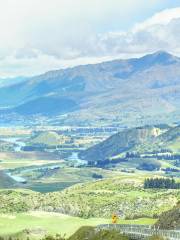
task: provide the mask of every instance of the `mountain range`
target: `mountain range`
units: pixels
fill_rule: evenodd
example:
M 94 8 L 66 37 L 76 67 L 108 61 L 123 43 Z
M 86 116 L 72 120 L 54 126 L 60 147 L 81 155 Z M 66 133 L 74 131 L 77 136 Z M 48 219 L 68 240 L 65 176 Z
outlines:
M 14 77 L 4 78 L 0 78 L 0 87 L 5 87 L 9 86 L 13 84 L 17 84 L 24 81 L 28 80 L 28 77 L 18 76 L 20 77 Z
M 68 114 L 68 120 L 72 119 L 77 119 L 83 121 L 117 121 L 121 123 L 138 122 L 148 123 L 150 119 L 154 120 L 158 119 L 163 122 L 168 121 L 177 121 L 180 115 L 180 58 L 174 56 L 168 53 L 160 51 L 143 57 L 124 60 L 116 60 L 97 64 L 85 65 L 59 70 L 51 71 L 8 86 L 4 86 L 0 88 L 0 100 L 1 114 L 9 114 L 14 113 L 25 116 L 41 115 L 51 117 Z

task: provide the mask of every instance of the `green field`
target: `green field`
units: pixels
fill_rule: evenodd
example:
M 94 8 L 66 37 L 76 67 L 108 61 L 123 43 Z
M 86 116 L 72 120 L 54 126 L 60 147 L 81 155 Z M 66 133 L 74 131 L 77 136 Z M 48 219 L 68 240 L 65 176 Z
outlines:
M 73 217 L 57 213 L 35 212 L 28 212 L 30 213 L 12 214 L 4 215 L 0 215 L 0 235 L 13 235 L 17 234 L 21 232 L 25 229 L 33 230 L 37 229 L 36 234 L 34 234 L 34 237 L 38 237 L 42 234 L 54 234 L 58 233 L 62 235 L 66 234 L 67 237 L 71 235 L 76 231 L 82 226 L 95 226 L 100 224 L 104 224 L 111 223 L 111 219 L 97 218 L 81 219 L 83 218 Z M 119 223 L 124 224 L 132 224 L 130 223 L 139 224 L 153 224 L 157 221 L 155 219 L 141 218 L 143 219 L 131 220 L 119 220 Z

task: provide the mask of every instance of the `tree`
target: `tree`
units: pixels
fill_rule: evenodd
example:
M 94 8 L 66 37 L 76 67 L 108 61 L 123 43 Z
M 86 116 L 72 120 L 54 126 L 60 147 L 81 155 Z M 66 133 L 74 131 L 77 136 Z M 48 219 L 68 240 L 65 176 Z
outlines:
M 141 162 L 137 168 L 137 169 L 141 170 L 145 170 L 150 171 L 159 170 L 161 167 L 161 163 L 159 161 L 150 159 L 151 160 L 147 159 L 146 160 Z

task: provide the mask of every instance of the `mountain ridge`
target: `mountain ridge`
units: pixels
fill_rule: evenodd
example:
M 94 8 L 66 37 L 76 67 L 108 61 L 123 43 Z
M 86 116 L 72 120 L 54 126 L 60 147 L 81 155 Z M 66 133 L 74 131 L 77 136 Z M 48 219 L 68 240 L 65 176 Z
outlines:
M 113 135 L 102 142 L 89 148 L 85 150 L 80 153 L 80 157 L 86 160 L 92 161 L 93 158 L 95 162 L 96 161 L 101 161 L 112 158 L 120 154 L 125 154 L 128 152 L 134 152 L 143 153 L 142 150 L 148 152 L 146 151 L 152 152 L 157 149 L 160 151 L 162 149 L 171 151 L 173 144 L 177 146 L 173 148 L 178 152 L 179 150 L 179 145 L 178 145 L 180 134 L 180 126 L 173 127 L 169 127 L 166 131 L 162 130 L 160 127 L 150 126 L 146 126 L 144 127 L 138 127 L 124 130 L 118 133 Z
M 92 119 L 108 118 L 119 118 L 126 122 L 127 117 L 125 115 L 135 116 L 135 118 L 143 118 L 147 119 L 148 115 L 154 116 L 167 114 L 171 116 L 176 113 L 179 116 L 178 106 L 180 102 L 180 59 L 166 52 L 158 52 L 156 53 L 147 55 L 143 57 L 125 60 L 116 60 L 95 64 L 82 65 L 70 68 L 52 71 L 46 73 L 32 78 L 17 84 L 0 88 L 0 108 L 9 107 L 7 114 L 14 112 L 21 115 L 26 115 L 27 109 L 39 104 L 39 99 L 46 98 L 50 102 L 52 98 L 61 99 L 74 102 L 74 106 L 79 106 L 76 108 L 68 109 L 64 112 L 59 111 L 57 105 L 57 110 L 51 112 L 47 102 L 42 102 L 42 109 L 47 109 L 46 115 L 53 116 L 69 113 L 71 119 L 76 118 L 81 119 L 84 121 L 89 120 L 92 116 Z M 44 115 L 44 111 L 35 111 L 29 115 L 39 114 Z M 21 108 L 20 114 L 17 110 Z M 59 103 L 60 109 L 62 104 Z M 111 115 L 114 113 L 113 117 Z

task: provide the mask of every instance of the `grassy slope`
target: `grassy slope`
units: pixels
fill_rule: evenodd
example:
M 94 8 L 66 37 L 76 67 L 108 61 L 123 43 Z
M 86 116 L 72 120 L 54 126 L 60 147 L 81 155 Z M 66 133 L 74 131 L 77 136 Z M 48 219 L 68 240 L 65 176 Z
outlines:
M 173 152 L 180 152 L 180 137 L 178 137 L 175 141 L 171 141 L 173 142 L 169 145 L 169 147 Z
M 63 205 L 63 209 L 67 212 L 72 214 L 86 216 L 98 216 L 109 217 L 113 212 L 122 211 L 126 218 L 133 218 L 142 217 L 146 216 L 151 217 L 158 215 L 164 211 L 171 209 L 172 205 L 175 205 L 180 197 L 180 190 L 160 190 L 158 189 L 154 190 L 150 189 L 144 190 L 142 186 L 142 182 L 145 176 L 139 176 L 131 174 L 128 174 L 123 176 L 90 183 L 77 185 L 60 193 L 48 194 L 54 198 L 54 208 L 59 205 Z
M 155 224 L 158 226 L 162 229 L 173 229 L 177 228 L 178 230 L 180 227 L 180 202 L 177 206 L 172 209 L 168 211 L 163 213 L 160 217 L 157 223 Z
M 138 146 L 146 141 L 150 139 L 154 139 L 155 135 L 159 130 L 159 129 L 152 127 L 146 127 L 142 128 L 134 128 L 122 131 L 112 136 L 106 140 L 88 149 L 81 153 L 81 157 L 82 157 L 89 160 L 104 160 L 108 158 L 110 158 L 124 152 L 133 150 L 136 146 Z
M 61 135 L 59 135 L 55 132 L 42 132 L 40 133 L 31 140 L 31 144 L 38 144 L 53 145 L 51 146 L 58 145 L 66 143 L 64 142 L 70 139 L 69 138 L 65 136 Z
M 13 191 L 9 190 L 0 191 L 0 196 L 1 200 L 0 205 L 0 212 L 7 213 L 41 209 L 42 210 L 59 212 L 76 216 L 85 217 L 97 217 L 110 218 L 113 212 L 122 211 L 124 216 L 125 217 L 131 219 L 139 217 L 151 217 L 160 215 L 163 212 L 168 210 L 180 200 L 180 190 L 163 190 L 143 189 L 142 185 L 144 178 L 149 175 L 124 174 L 120 176 L 89 183 L 78 184 L 62 191 L 44 194 L 42 194 L 26 190 Z
M 12 187 L 15 186 L 15 181 L 14 181 L 4 173 L 1 171 L 0 172 L 0 188 Z
M 99 218 L 94 218 L 84 219 L 56 213 L 38 212 L 29 212 L 27 213 L 20 213 L 12 214 L 0 215 L 0 235 L 4 235 L 17 234 L 21 232 L 25 229 L 40 229 L 46 231 L 41 231 L 43 235 L 45 233 L 54 234 L 58 233 L 62 235 L 66 234 L 66 236 L 70 236 L 82 226 L 95 226 L 101 224 L 106 224 L 111 222 L 111 219 Z M 131 223 L 142 224 L 154 224 L 156 220 L 150 219 L 140 219 L 135 221 L 122 220 L 118 222 L 120 223 L 127 224 Z M 39 232 L 36 236 L 39 237 Z
M 6 234 L 14 234 L 20 232 L 25 229 L 38 229 L 36 228 L 45 229 L 48 233 L 52 234 L 56 234 L 57 233 L 70 235 L 72 234 L 78 229 L 82 226 L 89 225 L 94 226 L 100 224 L 107 223 L 110 221 L 107 219 L 99 219 L 101 218 L 93 219 L 83 219 L 55 213 L 35 212 L 31 212 L 29 213 L 23 213 L 8 215 L 0 215 L 0 233 L 1 235 Z
M 179 141 L 180 137 L 180 126 L 173 127 L 166 130 L 155 127 L 150 127 L 146 127 L 136 128 L 125 130 L 114 135 L 102 142 L 86 150 L 81 153 L 81 157 L 88 160 L 104 160 L 119 155 L 123 153 L 136 151 L 141 153 L 148 152 L 157 151 L 157 152 L 161 149 L 168 149 L 178 153 L 180 149 Z
M 80 240 L 84 239 L 93 240 L 110 240 L 114 239 L 119 240 L 128 240 L 129 238 L 120 234 L 120 233 L 114 230 L 106 230 L 96 231 L 95 228 L 89 227 L 82 227 L 74 234 L 68 239 L 71 240 Z

